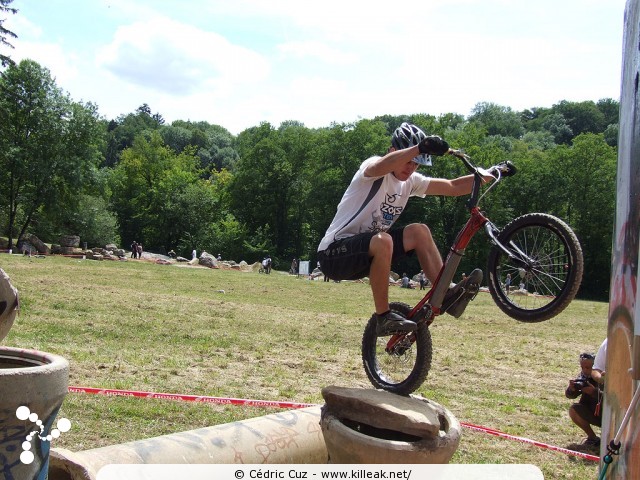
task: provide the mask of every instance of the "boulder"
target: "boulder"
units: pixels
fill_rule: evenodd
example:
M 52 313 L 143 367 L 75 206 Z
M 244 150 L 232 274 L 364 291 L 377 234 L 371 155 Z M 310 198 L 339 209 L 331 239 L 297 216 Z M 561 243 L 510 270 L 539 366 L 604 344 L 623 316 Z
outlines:
M 86 259 L 99 260 L 99 261 L 103 260 L 104 256 L 98 251 L 102 249 L 92 249 L 94 250 L 90 250 L 86 251 Z
M 198 263 L 201 265 L 211 268 L 218 268 L 218 263 L 216 258 L 212 255 L 207 253 L 208 252 L 203 252 L 199 258 Z
M 59 238 L 59 242 L 60 246 L 65 247 L 79 247 L 80 243 L 80 237 L 76 235 L 61 235 Z
M 24 250 L 23 246 L 27 247 L 28 252 L 28 247 L 32 247 L 31 252 L 34 253 L 37 251 L 38 253 L 47 254 L 47 255 L 51 253 L 50 248 L 36 236 L 32 234 L 26 234 L 18 246 L 19 250 L 22 251 Z

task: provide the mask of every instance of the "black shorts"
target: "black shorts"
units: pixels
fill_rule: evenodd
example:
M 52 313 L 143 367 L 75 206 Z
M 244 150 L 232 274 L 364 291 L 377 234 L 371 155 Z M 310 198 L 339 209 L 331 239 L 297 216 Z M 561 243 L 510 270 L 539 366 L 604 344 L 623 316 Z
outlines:
M 378 234 L 378 232 L 368 232 L 349 237 L 333 242 L 326 250 L 318 252 L 320 265 L 323 274 L 334 280 L 353 280 L 362 278 L 369 275 L 372 258 L 369 254 L 369 247 L 372 237 Z M 412 254 L 413 250 L 409 252 L 404 252 L 403 237 L 404 227 L 388 232 L 393 241 L 392 262 L 406 255 Z
M 574 403 L 572 406 L 574 410 L 579 416 L 590 424 L 596 426 L 601 427 L 601 423 L 602 419 L 601 415 L 596 416 L 594 412 L 595 409 L 585 404 L 581 403 Z

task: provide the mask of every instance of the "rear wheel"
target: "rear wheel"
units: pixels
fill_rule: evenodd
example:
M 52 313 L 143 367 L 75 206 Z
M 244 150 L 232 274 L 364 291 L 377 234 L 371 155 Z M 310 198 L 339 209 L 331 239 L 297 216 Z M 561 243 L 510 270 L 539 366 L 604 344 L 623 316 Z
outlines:
M 408 395 L 420 387 L 426 378 L 431 367 L 432 351 L 432 341 L 429 329 L 424 322 L 419 322 L 417 330 L 413 332 L 389 336 L 378 337 L 376 330 L 377 320 L 374 314 L 368 322 L 362 338 L 362 356 L 364 368 L 367 375 L 374 387 L 386 390 L 397 394 Z M 391 303 L 390 308 L 406 317 L 412 309 L 405 303 Z
M 492 248 L 488 259 L 489 289 L 495 302 L 502 311 L 514 319 L 525 322 L 540 322 L 556 316 L 573 300 L 579 288 L 583 273 L 583 255 L 578 239 L 569 226 L 561 220 L 553 216 L 539 213 L 533 213 L 516 218 L 506 226 L 498 236 L 499 242 L 510 251 L 511 257 L 498 246 Z

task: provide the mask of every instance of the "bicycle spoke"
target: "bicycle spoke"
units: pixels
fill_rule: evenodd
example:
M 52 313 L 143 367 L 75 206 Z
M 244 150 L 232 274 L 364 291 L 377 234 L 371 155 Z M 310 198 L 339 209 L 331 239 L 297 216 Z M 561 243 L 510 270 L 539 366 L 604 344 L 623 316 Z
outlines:
M 529 264 L 524 266 L 503 254 L 500 266 L 501 274 L 505 276 L 508 272 L 514 280 L 513 287 L 504 292 L 511 302 L 521 308 L 530 309 L 539 308 L 551 302 L 564 288 L 568 274 L 566 269 L 567 259 L 564 245 L 556 235 L 548 229 L 531 226 L 516 232 L 509 242 L 514 251 L 518 252 L 522 262 Z
M 391 384 L 399 383 L 407 378 L 413 369 L 415 361 L 415 348 L 406 335 L 394 348 L 391 352 L 387 352 L 387 348 L 389 337 L 378 337 L 376 343 L 376 369 L 382 379 Z

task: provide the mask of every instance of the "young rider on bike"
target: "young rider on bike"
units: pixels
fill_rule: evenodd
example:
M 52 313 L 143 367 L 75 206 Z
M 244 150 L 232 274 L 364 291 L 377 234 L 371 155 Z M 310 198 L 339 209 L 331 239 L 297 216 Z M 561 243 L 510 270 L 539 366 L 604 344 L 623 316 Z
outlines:
M 431 195 L 459 196 L 471 193 L 474 175 L 467 175 L 452 180 L 427 177 L 415 172 L 420 165 L 431 165 L 431 155 L 445 155 L 449 150 L 448 143 L 438 136 L 428 136 L 415 125 L 404 123 L 394 131 L 391 141 L 392 145 L 385 157 L 374 156 L 364 161 L 354 176 L 337 208 L 337 212 L 318 248 L 319 259 L 323 273 L 333 280 L 352 280 L 368 276 L 374 300 L 378 335 L 386 335 L 396 331 L 414 331 L 417 327 L 416 323 L 389 309 L 389 276 L 392 262 L 404 255 L 415 254 L 427 278 L 433 283 L 444 263 L 428 227 L 417 223 L 389 231 L 406 206 L 409 197 Z M 482 280 L 482 271 L 476 268 L 467 279 L 448 290 L 441 309 L 459 318 Z

